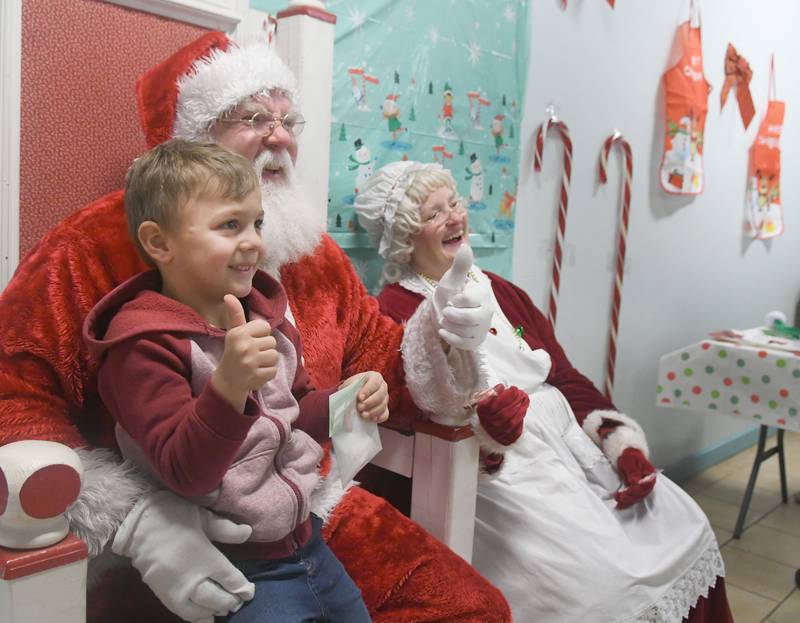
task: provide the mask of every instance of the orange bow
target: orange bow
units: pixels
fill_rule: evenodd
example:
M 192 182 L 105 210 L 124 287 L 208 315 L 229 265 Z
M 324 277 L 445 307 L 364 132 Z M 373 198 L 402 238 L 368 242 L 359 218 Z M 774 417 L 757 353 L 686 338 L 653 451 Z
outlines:
M 747 128 L 755 114 L 754 106 L 749 87 L 752 76 L 752 71 L 746 59 L 737 53 L 733 45 L 729 43 L 726 51 L 725 66 L 725 80 L 721 93 L 721 109 L 725 105 L 729 91 L 733 86 L 737 86 L 737 100 L 739 104 L 740 114 L 745 128 Z

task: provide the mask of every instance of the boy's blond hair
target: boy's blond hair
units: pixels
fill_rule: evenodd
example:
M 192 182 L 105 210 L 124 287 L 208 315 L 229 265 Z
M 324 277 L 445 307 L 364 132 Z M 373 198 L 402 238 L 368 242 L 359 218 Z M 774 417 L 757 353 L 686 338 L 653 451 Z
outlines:
M 259 179 L 251 162 L 245 158 L 213 143 L 202 143 L 173 139 L 157 146 L 135 160 L 127 172 L 124 199 L 129 233 L 141 257 L 149 263 L 154 263 L 139 241 L 138 232 L 140 225 L 146 221 L 152 221 L 166 229 L 173 227 L 181 210 L 191 199 L 207 197 L 235 200 L 242 200 L 259 187 Z

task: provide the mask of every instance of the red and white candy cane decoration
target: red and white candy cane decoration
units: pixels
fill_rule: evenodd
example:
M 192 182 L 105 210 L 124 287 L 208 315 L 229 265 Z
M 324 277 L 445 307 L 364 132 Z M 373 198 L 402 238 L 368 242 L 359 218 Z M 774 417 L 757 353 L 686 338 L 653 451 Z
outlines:
M 567 125 L 552 115 L 548 120 L 540 125 L 537 132 L 534 159 L 534 172 L 541 172 L 544 142 L 545 137 L 550 128 L 556 128 L 560 134 L 564 146 L 563 169 L 559 200 L 558 218 L 554 250 L 552 279 L 548 309 L 548 317 L 551 327 L 555 327 L 557 311 L 557 301 L 560 283 L 560 275 L 564 241 L 572 163 L 572 143 Z
M 624 273 L 624 267 L 631 198 L 632 176 L 632 151 L 630 145 L 618 130 L 607 138 L 601 150 L 599 168 L 599 176 L 601 185 L 607 183 L 607 164 L 610 151 L 615 144 L 623 150 L 624 169 L 621 210 L 618 237 L 614 287 L 613 292 L 606 375 L 604 394 L 610 401 L 613 389 L 616 353 L 617 334 L 620 310 L 622 284 Z

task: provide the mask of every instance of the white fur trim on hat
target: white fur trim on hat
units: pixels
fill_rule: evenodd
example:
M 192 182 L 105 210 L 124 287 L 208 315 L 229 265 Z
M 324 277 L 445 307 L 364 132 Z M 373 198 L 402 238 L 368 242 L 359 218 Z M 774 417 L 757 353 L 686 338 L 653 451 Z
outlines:
M 584 420 L 583 428 L 586 433 L 603 452 L 611 464 L 616 467 L 617 462 L 624 449 L 631 447 L 641 450 L 645 456 L 649 458 L 649 450 L 643 430 L 635 420 L 619 412 L 610 410 L 596 410 L 589 413 Z M 599 430 L 603 419 L 615 420 L 622 423 L 602 441 L 599 436 Z
M 397 161 L 384 166 L 369 179 L 356 197 L 355 206 L 360 225 L 366 229 L 371 242 L 381 256 L 385 257 L 390 245 L 391 231 L 397 209 L 410 185 L 414 173 L 424 170 L 431 171 L 439 171 L 444 169 L 437 163 L 422 163 L 414 161 Z
M 178 94 L 173 137 L 189 140 L 201 140 L 205 138 L 209 125 L 223 113 L 249 97 L 275 90 L 283 92 L 297 106 L 297 89 L 295 77 L 287 66 L 272 49 L 262 43 L 241 48 L 233 46 L 226 51 L 214 50 L 208 58 L 198 60 L 178 82 Z

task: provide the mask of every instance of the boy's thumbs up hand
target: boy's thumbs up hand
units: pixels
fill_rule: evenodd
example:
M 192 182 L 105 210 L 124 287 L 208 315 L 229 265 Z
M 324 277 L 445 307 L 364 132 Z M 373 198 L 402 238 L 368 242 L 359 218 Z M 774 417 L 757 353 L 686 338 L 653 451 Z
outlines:
M 249 391 L 259 389 L 267 382 L 273 379 L 277 373 L 278 354 L 276 339 L 272 336 L 270 324 L 262 319 L 255 319 L 248 322 L 241 301 L 229 293 L 223 298 L 228 317 L 228 331 L 225 337 L 225 349 L 219 365 L 212 376 L 212 383 L 215 389 L 239 409 L 243 409 Z
M 232 334 L 236 336 L 242 333 L 254 338 L 258 338 L 271 336 L 271 328 L 268 322 L 264 320 L 258 319 L 247 322 L 245 312 L 240 300 L 231 294 L 227 294 L 223 299 L 225 304 L 228 316 L 228 337 Z M 275 348 L 274 338 L 271 344 L 268 348 Z M 230 338 L 226 337 L 226 342 Z
M 223 301 L 225 305 L 228 317 L 228 329 L 232 329 L 246 324 L 246 316 L 240 300 L 232 294 L 228 294 L 224 296 Z

